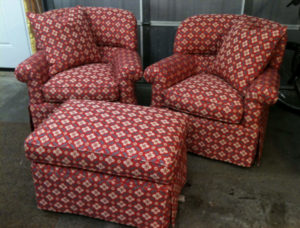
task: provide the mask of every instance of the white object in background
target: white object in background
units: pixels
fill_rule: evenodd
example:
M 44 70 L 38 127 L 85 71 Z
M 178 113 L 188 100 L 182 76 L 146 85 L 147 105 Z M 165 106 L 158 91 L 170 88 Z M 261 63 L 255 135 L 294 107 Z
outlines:
M 185 200 L 185 195 L 180 194 L 178 197 L 178 202 L 183 203 L 187 200 Z
M 23 0 L 0 0 L 0 68 L 14 68 L 21 62 L 27 58 L 31 55 L 31 50 L 29 36 L 27 31 L 27 27 L 25 14 L 24 9 Z

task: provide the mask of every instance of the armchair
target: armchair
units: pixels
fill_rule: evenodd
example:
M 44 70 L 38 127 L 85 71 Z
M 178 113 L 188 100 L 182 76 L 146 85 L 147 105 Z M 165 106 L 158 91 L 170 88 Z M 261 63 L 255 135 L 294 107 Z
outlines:
M 134 15 L 128 11 L 119 9 L 96 7 L 81 7 L 84 11 L 85 17 L 88 23 L 94 38 L 99 55 L 100 61 L 81 65 L 69 68 L 57 73 L 51 73 L 50 67 L 42 37 L 38 33 L 38 28 L 32 27 L 35 32 L 37 52 L 33 55 L 18 65 L 15 72 L 17 79 L 27 84 L 30 99 L 29 108 L 31 118 L 34 128 L 35 128 L 57 107 L 69 98 L 98 100 L 117 101 L 135 104 L 136 100 L 134 89 L 134 82 L 138 80 L 142 77 L 142 68 L 140 58 L 136 51 L 137 47 L 137 24 Z M 68 10 L 73 8 L 67 8 L 48 11 L 43 14 L 50 18 L 56 18 L 63 15 Z
M 279 77 L 278 70 L 281 64 L 287 39 L 286 34 L 286 28 L 277 23 L 264 19 L 243 15 L 202 15 L 191 17 L 182 22 L 177 31 L 174 44 L 174 54 L 146 68 L 144 76 L 147 81 L 152 84 L 152 106 L 168 108 L 189 114 L 188 134 L 186 143 L 189 151 L 195 154 L 249 168 L 255 160 L 259 161 L 262 153 L 264 136 L 266 128 L 269 106 L 275 103 L 277 99 L 279 86 Z M 228 33 L 239 36 L 238 30 L 248 33 L 255 38 L 243 42 L 243 36 L 233 42 L 240 42 L 240 46 L 236 46 L 232 52 L 224 49 L 230 49 Z M 254 29 L 260 29 L 266 33 L 262 35 L 264 41 L 257 39 Z M 228 72 L 232 69 L 232 73 L 223 76 L 217 72 L 219 67 Z M 245 45 L 259 45 L 247 51 Z M 246 57 L 244 64 L 235 63 Z M 245 30 L 246 24 L 250 30 Z M 258 53 L 256 48 L 262 48 Z M 218 67 L 212 68 L 219 63 Z

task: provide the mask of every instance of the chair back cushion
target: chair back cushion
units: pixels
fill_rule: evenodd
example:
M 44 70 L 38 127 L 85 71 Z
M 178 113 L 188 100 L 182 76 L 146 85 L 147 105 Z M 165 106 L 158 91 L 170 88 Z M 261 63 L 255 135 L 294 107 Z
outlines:
M 244 93 L 245 89 L 249 84 L 253 80 L 263 71 L 268 64 L 272 67 L 278 70 L 281 64 L 283 57 L 287 39 L 286 32 L 286 28 L 278 23 L 269 20 L 246 15 L 210 14 L 212 15 L 199 15 L 190 17 L 183 21 L 178 28 L 174 44 L 174 52 L 184 54 L 194 54 L 196 59 L 202 55 L 206 59 L 210 59 L 213 61 L 207 61 L 206 68 L 203 63 L 198 61 L 199 65 L 197 73 L 205 72 L 217 74 L 223 78 L 239 91 Z M 253 66 L 251 70 L 247 69 L 238 75 L 230 75 L 224 71 L 229 71 L 229 65 L 233 68 L 233 62 L 227 59 L 223 54 L 229 54 L 228 52 L 231 46 L 224 42 L 234 41 L 232 27 L 239 27 L 245 32 L 243 25 L 247 25 L 248 33 L 252 30 L 257 29 L 258 33 L 251 33 L 251 37 L 258 36 L 252 40 L 258 39 L 254 46 L 248 45 L 249 51 L 254 51 L 253 47 L 259 43 L 262 44 L 262 41 L 268 40 L 269 48 L 265 43 L 265 47 L 258 46 L 262 52 L 260 53 L 259 67 Z M 242 48 L 234 51 L 231 50 L 231 55 L 235 55 L 242 51 Z M 241 39 L 241 35 L 236 32 L 234 40 Z M 239 66 L 245 61 L 249 62 L 249 57 L 240 61 Z M 212 65 L 214 69 L 208 69 L 208 65 Z M 221 59 L 220 50 L 224 57 Z M 238 56 L 230 56 L 233 58 L 238 58 Z M 269 38 L 262 37 L 266 34 Z M 216 56 L 215 61 L 213 60 L 213 56 Z M 243 44 L 240 40 L 239 45 Z M 257 61 L 259 58 L 256 55 Z
M 272 53 L 272 55 L 269 63 L 272 68 L 279 69 L 282 62 L 285 50 L 285 46 L 287 41 L 287 38 L 286 27 L 281 25 L 281 24 L 269 20 L 251 16 L 245 15 L 243 15 L 243 18 L 248 21 L 259 26 L 264 27 L 273 31 L 278 30 L 283 33 L 280 40 L 277 43 L 277 44 Z
M 233 25 L 227 35 L 224 37 L 223 42 L 217 54 L 215 62 L 214 60 L 209 67 L 208 72 L 215 74 L 223 78 L 232 85 L 232 86 L 243 94 L 246 94 L 246 89 L 249 85 L 258 75 L 262 73 L 265 68 L 270 61 L 273 52 L 278 42 L 286 32 L 286 28 L 282 26 L 278 27 L 274 27 L 264 26 L 264 24 L 253 20 L 244 19 L 243 19 Z
M 129 11 L 121 9 L 113 8 L 91 7 L 85 7 L 85 11 L 90 23 L 91 28 L 96 38 L 96 41 L 99 46 L 107 46 L 120 47 L 133 50 L 137 50 L 137 22 L 134 14 Z
M 222 43 L 223 36 L 228 33 L 233 23 L 239 19 L 240 15 L 231 15 L 213 14 L 208 15 L 199 15 L 190 17 L 183 21 L 178 28 L 174 44 L 174 53 L 193 54 L 216 54 Z
M 49 71 L 50 75 L 53 75 L 64 70 L 77 66 L 85 64 L 99 62 L 100 58 L 99 52 L 89 25 L 83 8 L 78 6 L 65 10 L 63 14 L 57 15 L 54 17 L 43 14 L 28 13 L 28 17 L 31 23 L 36 35 L 40 40 L 45 49 L 46 55 L 46 59 L 49 64 Z
M 120 47 L 133 50 L 137 50 L 137 24 L 135 16 L 130 12 L 126 10 L 113 8 L 95 7 L 82 7 L 84 10 L 91 29 L 95 37 L 96 42 L 98 46 L 107 46 Z M 62 8 L 45 12 L 43 14 L 51 17 L 52 18 L 61 17 L 67 11 L 71 8 Z M 44 49 L 43 43 L 41 39 L 35 34 L 36 44 L 36 48 L 39 50 Z

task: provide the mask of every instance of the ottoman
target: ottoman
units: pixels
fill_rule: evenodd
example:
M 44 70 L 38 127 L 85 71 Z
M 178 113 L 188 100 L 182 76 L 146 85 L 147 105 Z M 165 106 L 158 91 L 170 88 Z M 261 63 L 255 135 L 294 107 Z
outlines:
M 138 227 L 166 227 L 170 224 L 174 225 L 177 209 L 178 196 L 186 180 L 186 148 L 185 144 L 187 115 L 163 109 L 100 101 L 78 100 L 69 100 L 63 104 L 33 132 L 29 135 L 25 142 L 25 149 L 26 157 L 31 160 L 31 167 L 35 188 L 37 204 L 40 209 L 66 213 L 73 213 Z

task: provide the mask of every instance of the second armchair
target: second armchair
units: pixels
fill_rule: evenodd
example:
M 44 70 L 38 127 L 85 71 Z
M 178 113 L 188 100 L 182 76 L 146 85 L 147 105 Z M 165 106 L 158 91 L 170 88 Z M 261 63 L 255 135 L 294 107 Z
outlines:
M 145 71 L 144 76 L 148 82 L 152 84 L 152 106 L 168 108 L 189 114 L 189 119 L 187 143 L 188 151 L 210 158 L 232 163 L 241 166 L 249 167 L 254 163 L 255 159 L 261 156 L 268 114 L 269 106 L 277 101 L 279 82 L 279 76 L 278 72 L 283 56 L 286 40 L 286 28 L 277 23 L 267 20 L 244 15 L 201 15 L 191 17 L 182 22 L 177 31 L 174 46 L 174 54 L 148 67 Z

